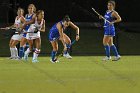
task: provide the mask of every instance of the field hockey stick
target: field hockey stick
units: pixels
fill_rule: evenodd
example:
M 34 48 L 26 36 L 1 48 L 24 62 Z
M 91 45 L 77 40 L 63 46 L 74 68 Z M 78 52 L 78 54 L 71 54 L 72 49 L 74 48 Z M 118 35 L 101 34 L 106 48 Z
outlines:
M 63 56 L 63 52 L 65 51 L 63 51 L 55 58 L 57 59 Z M 75 40 L 74 39 L 70 45 L 70 47 L 77 41 Z
M 7 30 L 11 29 L 12 30 L 16 30 L 16 28 L 12 28 L 8 27 L 9 28 L 0 28 L 2 30 Z
M 98 16 L 102 16 L 100 17 L 109 23 L 112 23 L 110 21 L 105 18 L 100 14 L 93 8 L 92 9 Z

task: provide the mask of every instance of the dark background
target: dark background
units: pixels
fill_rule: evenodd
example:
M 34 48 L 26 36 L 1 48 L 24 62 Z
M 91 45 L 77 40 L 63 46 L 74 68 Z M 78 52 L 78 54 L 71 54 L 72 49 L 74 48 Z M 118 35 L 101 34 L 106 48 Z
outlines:
M 104 48 L 102 44 L 103 32 L 103 26 L 102 28 L 103 21 L 99 20 L 97 15 L 93 12 L 91 8 L 94 7 L 97 11 L 103 15 L 104 15 L 105 12 L 107 8 L 107 1 L 109 0 L 0 0 L 0 27 L 3 27 L 11 25 L 14 21 L 16 16 L 17 8 L 21 7 L 25 9 L 25 15 L 27 12 L 27 8 L 30 3 L 36 4 L 37 10 L 41 9 L 45 11 L 46 28 L 46 32 L 41 34 L 42 38 L 42 46 L 41 51 L 42 49 L 41 55 L 50 55 L 50 53 L 52 49 L 48 40 L 48 33 L 51 26 L 56 22 L 60 21 L 64 16 L 64 15 L 68 14 L 73 22 L 80 28 L 80 41 L 75 43 L 72 47 L 71 51 L 72 55 L 104 55 Z M 139 44 L 140 38 L 140 20 L 139 15 L 140 17 L 139 11 L 140 7 L 139 0 L 116 0 L 116 11 L 119 13 L 122 18 L 122 22 L 115 25 L 116 27 L 116 37 L 114 38 L 114 42 L 116 45 L 121 55 L 140 55 L 140 42 Z M 1 29 L 0 34 L 0 56 L 9 56 L 9 48 L 8 43 L 11 37 L 10 34 L 9 36 L 10 31 L 2 31 Z M 67 29 L 70 30 L 65 32 L 68 34 L 73 41 L 75 38 L 75 33 L 76 32 L 71 29 Z M 61 45 L 60 43 L 59 52 L 62 51 Z
M 102 14 L 104 14 L 106 10 L 106 5 L 108 0 L 0 0 L 0 6 L 2 6 L 3 4 L 4 7 L 0 9 L 1 10 L 6 10 L 3 12 L 9 12 L 8 17 L 8 22 L 13 22 L 16 15 L 16 11 L 18 7 L 20 7 L 24 8 L 26 12 L 24 13 L 27 13 L 27 8 L 28 4 L 32 3 L 36 5 L 37 9 L 43 9 L 45 12 L 45 18 L 47 21 L 48 22 L 54 22 L 60 20 L 65 14 L 69 14 L 71 18 L 74 22 L 89 22 L 99 21 L 91 14 L 93 13 L 91 9 L 91 7 L 94 7 L 99 12 Z M 116 11 L 118 11 L 121 16 L 123 20 L 123 22 L 139 22 L 140 20 L 139 15 L 140 17 L 139 11 L 140 7 L 139 0 L 116 0 Z M 4 14 L 6 13 L 1 12 L 1 13 L 1 17 L 3 13 Z M 1 18 L 0 20 L 2 20 Z

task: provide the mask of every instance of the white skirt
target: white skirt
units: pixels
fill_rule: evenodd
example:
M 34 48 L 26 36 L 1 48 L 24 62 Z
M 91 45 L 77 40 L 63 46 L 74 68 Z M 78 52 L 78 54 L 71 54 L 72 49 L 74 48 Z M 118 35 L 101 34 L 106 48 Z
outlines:
M 31 40 L 35 39 L 40 38 L 40 32 L 36 32 L 38 33 L 27 33 L 26 38 L 26 39 Z
M 23 34 L 14 34 L 11 38 L 11 39 L 21 41 L 21 40 L 23 36 Z

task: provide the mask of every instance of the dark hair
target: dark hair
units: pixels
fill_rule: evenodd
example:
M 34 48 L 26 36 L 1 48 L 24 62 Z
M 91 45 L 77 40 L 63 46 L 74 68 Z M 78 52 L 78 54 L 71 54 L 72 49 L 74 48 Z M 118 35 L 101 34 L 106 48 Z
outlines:
M 36 13 L 36 17 L 37 16 L 41 13 L 45 11 L 42 10 L 38 10 Z
M 114 7 L 115 9 L 116 4 L 114 0 L 109 0 L 108 3 L 111 3 Z
M 69 22 L 70 21 L 70 17 L 67 15 L 66 14 L 62 21 L 65 22 L 63 21 Z

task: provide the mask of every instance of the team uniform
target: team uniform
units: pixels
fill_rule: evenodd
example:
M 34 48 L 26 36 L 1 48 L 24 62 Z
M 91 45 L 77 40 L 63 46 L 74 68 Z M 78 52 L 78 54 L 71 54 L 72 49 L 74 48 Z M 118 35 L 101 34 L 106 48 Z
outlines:
M 51 30 L 50 28 L 49 36 L 49 40 L 50 42 L 58 40 L 60 37 L 59 31 L 57 27 L 57 24 L 60 23 L 63 30 L 64 32 L 65 29 L 63 23 L 62 25 L 62 21 L 59 22 L 52 26 Z M 53 63 L 58 62 L 57 58 L 56 60 L 55 57 L 57 53 L 57 51 L 52 51 L 51 56 L 52 59 L 50 61 Z M 69 55 L 68 51 L 64 51 L 63 56 L 70 59 L 73 58 Z M 67 49 L 71 48 L 69 46 L 69 45 L 67 45 Z
M 113 11 L 107 11 L 104 16 L 104 17 L 106 20 L 105 19 L 104 26 L 104 36 L 109 36 L 114 37 L 115 35 L 115 29 L 114 24 L 112 24 L 108 23 L 114 21 L 114 18 L 112 16 Z M 114 52 L 115 56 L 115 60 L 119 60 L 120 59 L 120 55 L 119 55 L 116 47 L 114 44 L 110 46 L 108 45 L 103 46 L 105 47 L 106 55 L 106 57 L 102 60 L 110 60 L 111 58 L 110 53 L 110 49 Z M 108 20 L 109 22 L 105 21 Z
M 40 38 L 40 31 L 39 30 L 41 30 L 44 20 L 42 20 L 40 24 L 38 24 L 37 19 L 36 17 L 35 22 L 35 23 L 30 25 L 30 26 L 27 32 L 28 32 L 26 36 L 26 39 L 31 40 L 35 39 Z M 37 32 L 34 31 L 36 31 L 37 29 Z
M 115 36 L 115 29 L 114 24 L 111 25 L 105 20 L 104 25 L 104 35 L 109 36 Z M 105 16 L 105 18 L 106 19 L 111 22 L 115 19 L 112 17 L 112 12 L 114 11 L 107 11 L 105 14 L 104 18 Z
M 59 39 L 60 35 L 56 25 L 57 25 L 57 23 L 54 25 L 53 26 L 50 30 L 49 35 L 49 41 L 54 41 L 58 39 Z M 61 20 L 60 23 L 64 31 L 64 27 Z
M 21 39 L 23 35 L 24 34 L 19 34 L 15 32 L 15 33 L 11 38 L 11 39 L 21 41 Z M 16 17 L 14 25 L 15 23 L 17 29 L 18 28 L 22 25 L 22 24 L 21 20 L 22 16 L 19 18 Z
M 11 56 L 10 59 L 18 59 L 19 58 L 18 55 L 18 51 L 16 47 L 16 45 L 14 48 L 10 47 Z M 23 34 L 16 33 L 16 30 L 14 34 L 11 38 L 12 40 L 21 41 L 21 39 L 23 36 Z M 21 19 L 23 16 L 19 17 L 20 18 L 16 17 L 15 19 L 15 21 L 14 25 L 15 25 L 17 29 L 20 28 L 21 24 L 22 25 Z
M 28 13 L 25 17 L 26 22 L 32 21 L 31 20 L 34 14 L 30 15 Z M 24 30 L 24 31 L 28 31 L 28 30 L 30 27 L 30 25 L 27 25 Z M 24 33 L 23 37 L 26 38 L 26 34 L 28 33 Z

